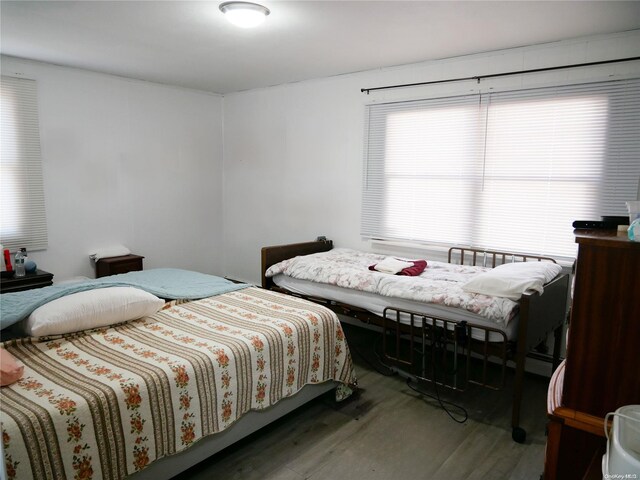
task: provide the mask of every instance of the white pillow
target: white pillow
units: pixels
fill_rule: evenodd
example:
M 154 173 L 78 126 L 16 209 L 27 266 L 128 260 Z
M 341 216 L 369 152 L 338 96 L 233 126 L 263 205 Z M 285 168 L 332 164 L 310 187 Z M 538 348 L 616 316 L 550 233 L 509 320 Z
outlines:
M 526 290 L 533 290 L 539 293 L 543 293 L 543 285 L 555 278 L 562 269 L 560 265 L 550 262 L 542 262 L 535 261 L 504 264 L 476 276 L 462 287 L 467 292 L 508 298 L 517 301 Z
M 114 245 L 114 246 L 96 249 L 92 251 L 89 255 L 90 258 L 97 262 L 99 260 L 103 258 L 107 258 L 119 256 L 123 256 L 131 254 L 131 252 L 126 246 L 122 245 Z
M 24 332 L 31 336 L 37 336 L 56 335 L 90 329 L 114 324 L 154 314 L 164 306 L 164 301 L 148 292 L 132 287 L 111 287 L 96 289 L 72 294 L 52 301 L 36 309 L 23 323 Z

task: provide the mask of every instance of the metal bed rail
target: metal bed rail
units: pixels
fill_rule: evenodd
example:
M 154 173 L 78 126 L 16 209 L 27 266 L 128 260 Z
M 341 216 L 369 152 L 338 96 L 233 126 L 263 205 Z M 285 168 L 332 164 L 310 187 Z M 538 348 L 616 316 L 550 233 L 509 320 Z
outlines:
M 448 251 L 448 263 L 452 263 L 462 265 L 479 266 L 495 268 L 497 266 L 507 263 L 534 261 L 548 261 L 553 263 L 557 263 L 554 258 L 544 256 L 525 254 L 517 254 L 510 252 L 495 251 L 472 247 L 451 247 Z M 481 259 L 482 263 L 478 263 Z
M 496 328 L 470 323 L 466 321 L 456 321 L 430 316 L 417 312 L 389 307 L 384 310 L 382 320 L 382 336 L 383 360 L 390 362 L 389 367 L 396 368 L 421 380 L 462 392 L 466 390 L 470 383 L 494 390 L 501 390 L 505 384 L 509 342 L 505 333 Z M 490 362 L 500 367 L 499 377 L 497 381 L 489 378 L 489 364 L 492 357 L 501 362 Z M 472 370 L 472 363 L 480 363 L 480 373 Z M 473 333 L 482 332 L 483 339 L 473 338 Z M 489 341 L 492 333 L 499 335 L 499 340 Z

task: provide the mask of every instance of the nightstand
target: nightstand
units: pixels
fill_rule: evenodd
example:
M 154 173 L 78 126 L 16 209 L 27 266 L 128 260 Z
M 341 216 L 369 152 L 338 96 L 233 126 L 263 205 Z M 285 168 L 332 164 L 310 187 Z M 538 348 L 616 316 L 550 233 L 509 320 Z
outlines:
M 38 288 L 40 288 L 52 285 L 53 274 L 38 269 L 35 273 L 28 273 L 22 277 L 2 278 L 0 281 L 0 293 L 7 293 L 23 291 Z
M 126 273 L 132 271 L 138 271 L 143 270 L 143 256 L 136 255 L 131 255 L 105 258 L 101 259 L 96 262 L 96 278 L 118 274 Z

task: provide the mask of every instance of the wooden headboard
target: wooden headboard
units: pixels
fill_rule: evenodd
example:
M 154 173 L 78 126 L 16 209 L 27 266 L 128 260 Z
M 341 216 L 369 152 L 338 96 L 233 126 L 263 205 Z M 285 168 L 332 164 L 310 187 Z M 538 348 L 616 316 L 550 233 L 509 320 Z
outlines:
M 333 244 L 331 240 L 322 240 L 316 241 L 266 247 L 261 248 L 261 279 L 262 287 L 267 289 L 274 286 L 273 279 L 265 277 L 266 270 L 271 266 L 281 261 L 292 258 L 297 256 L 329 251 L 333 248 Z

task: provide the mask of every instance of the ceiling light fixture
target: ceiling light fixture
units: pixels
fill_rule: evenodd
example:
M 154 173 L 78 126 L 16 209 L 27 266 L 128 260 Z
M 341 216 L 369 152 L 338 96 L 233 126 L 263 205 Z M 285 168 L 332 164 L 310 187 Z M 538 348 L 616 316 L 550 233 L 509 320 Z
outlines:
M 223 12 L 228 20 L 235 25 L 244 28 L 250 28 L 261 24 L 270 13 L 269 9 L 261 5 L 249 2 L 237 1 L 231 1 L 220 4 L 219 8 L 221 12 Z

